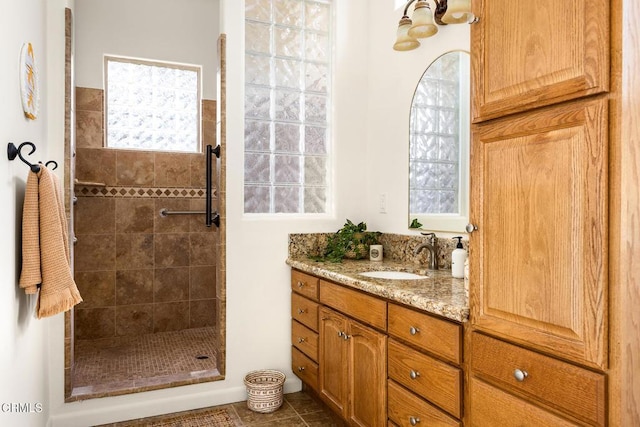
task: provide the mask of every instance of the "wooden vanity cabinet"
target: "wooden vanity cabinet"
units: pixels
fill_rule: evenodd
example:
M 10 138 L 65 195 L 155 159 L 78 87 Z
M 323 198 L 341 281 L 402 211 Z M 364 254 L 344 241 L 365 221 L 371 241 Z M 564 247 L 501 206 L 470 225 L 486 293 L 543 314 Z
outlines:
M 383 310 L 386 325 L 386 302 L 359 292 L 344 288 L 329 282 L 321 281 L 320 301 L 324 304 L 335 302 L 345 314 L 341 314 L 327 305 L 323 305 L 320 310 L 320 320 L 319 393 L 326 403 L 353 426 L 381 426 L 386 422 L 387 416 L 386 382 L 387 378 L 387 336 L 380 332 L 350 317 L 350 303 L 356 303 L 353 307 L 355 315 L 371 319 L 376 322 Z M 332 291 L 337 291 L 343 298 L 336 299 Z M 368 311 L 360 309 L 365 306 L 376 307 Z
M 315 390 L 325 403 L 352 426 L 410 426 L 414 424 L 432 426 L 460 426 L 463 414 L 462 325 L 358 290 L 292 270 L 292 348 L 293 371 L 306 384 Z M 317 305 L 317 329 L 308 314 L 312 310 L 313 304 Z M 298 294 L 299 289 L 316 289 L 305 296 Z M 300 287 L 297 282 L 306 284 Z

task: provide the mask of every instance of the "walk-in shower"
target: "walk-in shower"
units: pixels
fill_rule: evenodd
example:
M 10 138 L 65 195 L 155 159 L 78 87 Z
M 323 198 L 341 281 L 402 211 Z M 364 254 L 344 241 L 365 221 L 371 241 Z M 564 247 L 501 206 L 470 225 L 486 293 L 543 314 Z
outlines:
M 216 81 L 225 71 L 217 65 L 210 74 L 203 73 L 203 87 L 214 86 L 201 92 L 199 127 L 201 146 L 197 153 L 105 147 L 105 86 L 86 84 L 92 80 L 72 70 L 81 61 L 104 61 L 101 53 L 98 58 L 83 58 L 91 49 L 76 49 L 75 64 L 71 60 L 71 48 L 87 26 L 100 33 L 90 22 L 71 24 L 72 12 L 67 9 L 67 106 L 65 156 L 65 172 L 71 208 L 69 214 L 74 232 L 74 277 L 85 301 L 65 316 L 65 395 L 68 400 L 102 397 L 215 380 L 224 376 L 224 271 L 219 250 L 224 244 L 224 211 L 217 212 L 225 177 L 218 172 L 225 159 L 218 159 L 213 150 L 218 144 L 217 129 L 225 123 L 219 117 L 220 95 L 216 90 Z M 76 6 L 75 20 L 99 16 L 104 21 L 117 16 L 123 1 L 87 0 Z M 206 52 L 216 66 L 216 50 L 224 51 L 224 38 L 215 34 Z M 159 1 L 157 11 L 147 11 L 149 16 L 162 15 L 165 2 Z M 101 46 L 94 52 L 126 54 Z M 220 228 L 205 219 L 206 211 L 215 211 L 207 218 L 213 218 Z M 135 7 L 127 0 L 128 14 Z M 212 201 L 207 203 L 206 194 L 212 195 Z M 217 22 L 217 10 L 211 20 Z M 214 179 L 207 184 L 207 174 Z

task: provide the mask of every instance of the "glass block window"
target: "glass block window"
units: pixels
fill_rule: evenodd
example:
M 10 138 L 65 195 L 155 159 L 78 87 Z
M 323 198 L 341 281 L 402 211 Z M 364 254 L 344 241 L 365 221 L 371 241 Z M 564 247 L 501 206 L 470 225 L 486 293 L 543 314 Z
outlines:
M 105 106 L 106 146 L 111 148 L 179 152 L 200 152 L 200 143 L 201 67 L 197 66 L 172 64 L 126 58 L 106 56 L 105 61 Z
M 468 129 L 462 129 L 461 122 L 468 126 L 467 121 L 462 119 L 461 114 L 467 114 L 468 107 L 461 109 L 461 103 L 468 103 L 468 88 L 461 77 L 461 55 L 443 55 L 440 59 L 429 66 L 417 87 L 412 106 L 410 118 L 410 136 L 411 140 L 410 161 L 410 214 L 460 214 L 461 181 L 462 177 L 461 172 L 461 157 L 461 147 L 468 145 Z
M 329 112 L 330 106 L 332 4 L 330 0 L 245 0 L 245 104 L 244 213 L 326 213 L 328 204 L 330 132 Z

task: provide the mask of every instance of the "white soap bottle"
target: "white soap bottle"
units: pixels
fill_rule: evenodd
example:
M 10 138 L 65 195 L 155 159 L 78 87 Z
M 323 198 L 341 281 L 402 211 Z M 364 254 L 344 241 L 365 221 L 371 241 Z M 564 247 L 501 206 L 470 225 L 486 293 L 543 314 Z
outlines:
M 458 239 L 456 247 L 452 252 L 452 266 L 451 264 L 452 272 L 452 276 L 455 278 L 464 278 L 464 264 L 467 257 L 467 251 L 464 249 L 461 241 L 463 237 L 459 236 L 452 239 Z

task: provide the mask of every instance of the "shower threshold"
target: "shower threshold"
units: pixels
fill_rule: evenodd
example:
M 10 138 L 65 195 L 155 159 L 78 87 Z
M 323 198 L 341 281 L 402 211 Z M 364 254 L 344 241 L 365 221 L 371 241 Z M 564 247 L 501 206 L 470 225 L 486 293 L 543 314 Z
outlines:
M 217 353 L 214 327 L 206 327 L 134 336 L 127 336 L 75 341 L 75 361 L 73 373 L 73 389 L 69 401 L 120 395 L 224 379 L 217 368 Z

